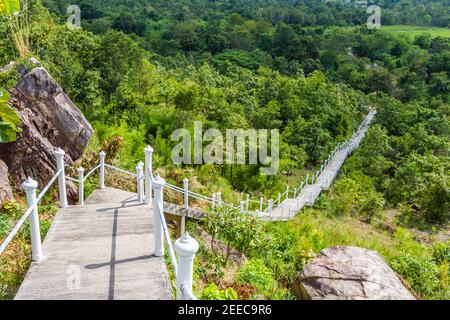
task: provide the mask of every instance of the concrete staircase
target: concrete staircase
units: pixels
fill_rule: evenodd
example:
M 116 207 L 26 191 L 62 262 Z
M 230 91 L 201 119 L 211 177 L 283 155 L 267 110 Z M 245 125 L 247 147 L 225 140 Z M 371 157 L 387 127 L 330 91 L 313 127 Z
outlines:
M 265 220 L 280 221 L 285 221 L 290 219 L 294 216 L 306 206 L 312 206 L 320 195 L 322 191 L 329 189 L 339 173 L 346 159 L 360 144 L 367 132 L 376 114 L 376 110 L 371 110 L 364 122 L 348 144 L 346 144 L 343 148 L 338 150 L 323 169 L 319 175 L 315 179 L 314 183 L 308 184 L 304 187 L 296 198 L 288 198 L 275 208 L 270 215 L 264 217 Z
M 110 188 L 95 191 L 86 201 L 84 206 L 73 206 L 59 210 L 43 244 L 44 259 L 38 263 L 33 262 L 15 298 L 16 300 L 29 299 L 100 300 L 127 299 L 138 300 L 143 299 L 148 300 L 173 299 L 173 294 L 164 257 L 153 256 L 154 244 L 154 213 L 150 206 L 138 203 L 136 194 Z

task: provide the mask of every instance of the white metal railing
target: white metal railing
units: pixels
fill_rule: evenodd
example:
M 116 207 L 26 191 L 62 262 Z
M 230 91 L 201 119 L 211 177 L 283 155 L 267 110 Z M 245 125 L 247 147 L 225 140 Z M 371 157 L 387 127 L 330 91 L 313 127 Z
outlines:
M 154 191 L 153 205 L 155 217 L 155 232 L 154 230 L 155 244 L 155 256 L 164 256 L 164 239 L 167 245 L 169 256 L 176 281 L 177 297 L 178 300 L 197 300 L 192 291 L 193 263 L 195 255 L 198 250 L 198 242 L 186 233 L 172 245 L 172 242 L 163 210 L 164 207 L 163 192 L 164 187 L 168 185 L 163 178 L 158 176 L 154 177 L 152 171 L 151 165 L 146 166 L 146 178 L 150 181 Z M 179 263 L 177 260 L 177 254 L 179 258 Z
M 67 207 L 67 199 L 65 187 L 64 168 L 64 158 L 65 152 L 61 149 L 58 148 L 55 153 L 57 160 L 57 171 L 47 184 L 42 190 L 38 196 L 36 196 L 36 191 L 39 184 L 29 176 L 22 186 L 26 193 L 28 208 L 5 239 L 0 246 L 0 256 L 5 251 L 7 247 L 17 234 L 25 222 L 29 217 L 32 252 L 32 261 L 39 261 L 43 259 L 42 245 L 40 231 L 40 227 L 38 211 L 38 205 L 51 187 L 57 180 L 60 188 L 60 207 Z
M 184 180 L 185 187 L 184 189 L 174 185 L 168 184 L 160 176 L 154 177 L 152 171 L 152 161 L 153 149 L 148 146 L 145 150 L 145 165 L 140 161 L 136 166 L 136 173 L 131 172 L 105 163 L 105 159 L 106 155 L 103 151 L 99 154 L 100 158 L 100 164 L 96 166 L 84 177 L 84 168 L 78 168 L 78 180 L 70 177 L 64 177 L 68 180 L 75 182 L 79 184 L 79 204 L 84 205 L 84 183 L 88 177 L 98 170 L 100 171 L 99 178 L 99 185 L 101 189 L 105 188 L 105 168 L 111 169 L 128 175 L 136 179 L 137 198 L 139 203 L 151 204 L 153 199 L 153 205 L 155 221 L 154 236 L 154 256 L 164 256 L 164 242 L 167 244 L 169 257 L 177 283 L 177 299 L 181 299 L 192 300 L 196 299 L 192 292 L 193 261 L 198 248 L 198 243 L 186 233 L 173 244 L 164 214 L 163 188 L 166 187 L 177 192 L 185 194 L 185 208 L 188 209 L 187 201 L 190 197 L 194 197 L 204 201 L 210 201 L 209 197 L 198 194 L 188 190 L 188 179 Z

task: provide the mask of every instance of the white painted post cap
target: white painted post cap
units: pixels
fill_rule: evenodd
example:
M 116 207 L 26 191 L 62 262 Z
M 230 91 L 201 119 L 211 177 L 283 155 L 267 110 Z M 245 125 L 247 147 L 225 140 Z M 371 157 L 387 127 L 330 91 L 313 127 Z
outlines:
M 84 168 L 80 166 L 77 170 L 78 173 L 81 174 L 79 173 L 84 173 L 85 171 L 85 169 Z
M 102 151 L 99 153 L 100 157 L 105 157 L 106 155 L 107 154 L 103 151 Z
M 30 177 L 29 177 L 23 182 L 22 186 L 25 191 L 34 191 L 38 186 L 38 182 L 33 179 Z
M 149 144 L 144 150 L 145 153 L 148 154 L 152 154 L 154 150 Z
M 174 248 L 176 252 L 179 256 L 187 256 L 187 257 L 195 255 L 199 248 L 199 246 L 198 242 L 194 239 L 186 232 L 181 238 L 175 241 Z
M 57 148 L 57 150 L 55 152 L 56 155 L 60 157 L 63 157 L 65 155 L 65 151 L 63 149 L 59 148 Z
M 156 175 L 156 176 L 153 180 L 153 187 L 157 189 L 163 188 L 166 183 L 166 182 L 163 178 L 158 175 Z

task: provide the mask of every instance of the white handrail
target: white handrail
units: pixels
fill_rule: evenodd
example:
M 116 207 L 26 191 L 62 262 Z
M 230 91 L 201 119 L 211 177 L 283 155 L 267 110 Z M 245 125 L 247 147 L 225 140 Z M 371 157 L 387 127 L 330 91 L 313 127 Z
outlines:
M 212 204 L 212 200 L 207 200 L 201 197 L 195 195 L 189 194 L 190 197 L 198 200 Z M 223 202 L 222 204 L 224 204 Z
M 167 225 L 163 212 L 163 208 L 160 208 L 160 214 L 159 214 L 162 226 L 163 226 L 163 231 L 166 242 L 168 246 L 169 254 L 171 261 L 175 277 L 177 277 L 178 265 L 174 249 L 172 245 L 172 240 L 171 240 Z M 154 177 L 152 172 L 147 167 L 147 170 L 149 170 L 150 178 L 152 185 L 154 181 Z
M 87 178 L 91 175 L 98 169 L 102 166 L 100 164 L 98 165 L 92 169 L 89 173 L 85 175 L 83 182 L 85 182 Z
M 170 258 L 175 278 L 176 276 L 177 278 L 178 270 L 178 265 L 174 249 L 173 250 L 172 240 L 171 240 L 167 225 L 163 212 L 163 210 L 160 210 L 159 216 L 163 229 L 164 236 L 167 244 Z
M 80 183 L 80 180 L 67 176 L 66 175 L 65 179 L 76 183 Z
M 175 278 L 177 279 L 177 286 L 181 283 L 178 289 L 183 293 L 181 294 L 177 293 L 177 298 L 181 298 L 189 300 L 198 300 L 190 290 L 186 282 L 186 272 L 189 268 L 186 262 L 186 257 L 181 256 L 180 258 L 182 262 L 180 274 L 179 275 L 177 257 L 172 242 L 164 214 L 163 207 L 163 198 L 156 200 L 153 200 L 158 202 L 154 204 L 158 206 L 158 210 L 159 219 L 161 223 L 165 241 L 167 245 L 172 266 Z M 153 174 L 150 167 L 147 167 L 146 170 L 149 174 L 150 179 L 153 186 L 157 182 L 154 178 Z M 187 282 L 192 286 L 192 273 Z M 170 185 L 169 188 L 177 189 L 177 186 Z M 169 184 L 163 183 L 163 187 L 164 186 Z M 192 257 L 191 264 L 193 260 L 193 255 Z M 182 237 L 184 238 L 187 234 Z M 155 196 L 156 198 L 156 191 Z M 197 248 L 198 250 L 198 243 Z
M 12 230 L 7 237 L 0 246 L 0 255 L 2 254 L 8 245 L 12 240 L 18 232 L 24 223 L 31 213 L 38 205 L 41 201 L 47 192 L 53 184 L 58 178 L 62 171 L 61 169 L 57 171 L 57 172 L 42 191 L 41 192 L 36 199 L 36 200 L 25 212 Z
M 206 196 L 192 191 L 188 191 L 189 198 L 190 197 L 196 199 L 200 201 L 206 202 L 210 204 L 214 204 L 214 201 L 212 197 Z M 177 186 L 172 184 L 166 183 L 166 186 L 170 189 L 181 194 L 185 194 L 185 190 Z M 235 206 L 234 204 L 231 204 L 221 201 L 221 205 L 224 206 L 231 208 L 239 208 L 239 206 Z
M 175 186 L 168 184 L 166 184 L 166 187 L 169 189 L 173 190 L 173 191 L 181 193 L 181 190 Z
M 136 174 L 129 171 L 118 168 L 111 165 L 105 164 L 105 167 L 121 172 L 132 176 L 135 177 L 136 177 Z M 100 165 L 99 166 L 100 168 Z
M 206 196 L 192 191 L 188 191 L 188 194 L 195 196 L 200 197 L 206 200 L 211 201 L 212 201 L 212 197 Z

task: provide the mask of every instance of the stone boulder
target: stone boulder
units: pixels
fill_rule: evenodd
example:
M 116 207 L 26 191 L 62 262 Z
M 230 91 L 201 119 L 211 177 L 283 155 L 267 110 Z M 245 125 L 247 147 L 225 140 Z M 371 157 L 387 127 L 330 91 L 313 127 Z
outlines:
M 81 112 L 67 96 L 58 84 L 44 68 L 40 66 L 36 60 L 30 60 L 30 63 L 36 65 L 30 70 L 20 68 L 21 79 L 17 85 L 10 90 L 10 105 L 17 110 L 22 122 L 20 126 L 22 130 L 15 142 L 0 145 L 0 157 L 8 166 L 11 179 L 18 189 L 23 181 L 29 176 L 38 181 L 40 189 L 46 185 L 56 171 L 56 159 L 55 152 L 58 147 L 66 152 L 65 161 L 67 166 L 71 166 L 78 159 L 82 156 L 89 141 L 93 134 L 93 129 Z M 69 195 L 76 198 L 76 189 L 69 183 Z
M 299 276 L 294 286 L 294 292 L 299 299 L 325 300 L 412 300 L 416 298 L 407 290 L 398 276 L 386 263 L 380 255 L 373 251 L 366 249 L 354 247 L 343 247 L 334 247 L 322 250 L 314 260 L 306 266 Z
M 12 189 L 9 182 L 8 175 L 8 168 L 5 163 L 1 160 L 0 161 L 0 208 L 2 207 L 3 203 L 7 200 L 11 199 L 13 195 L 12 193 Z

